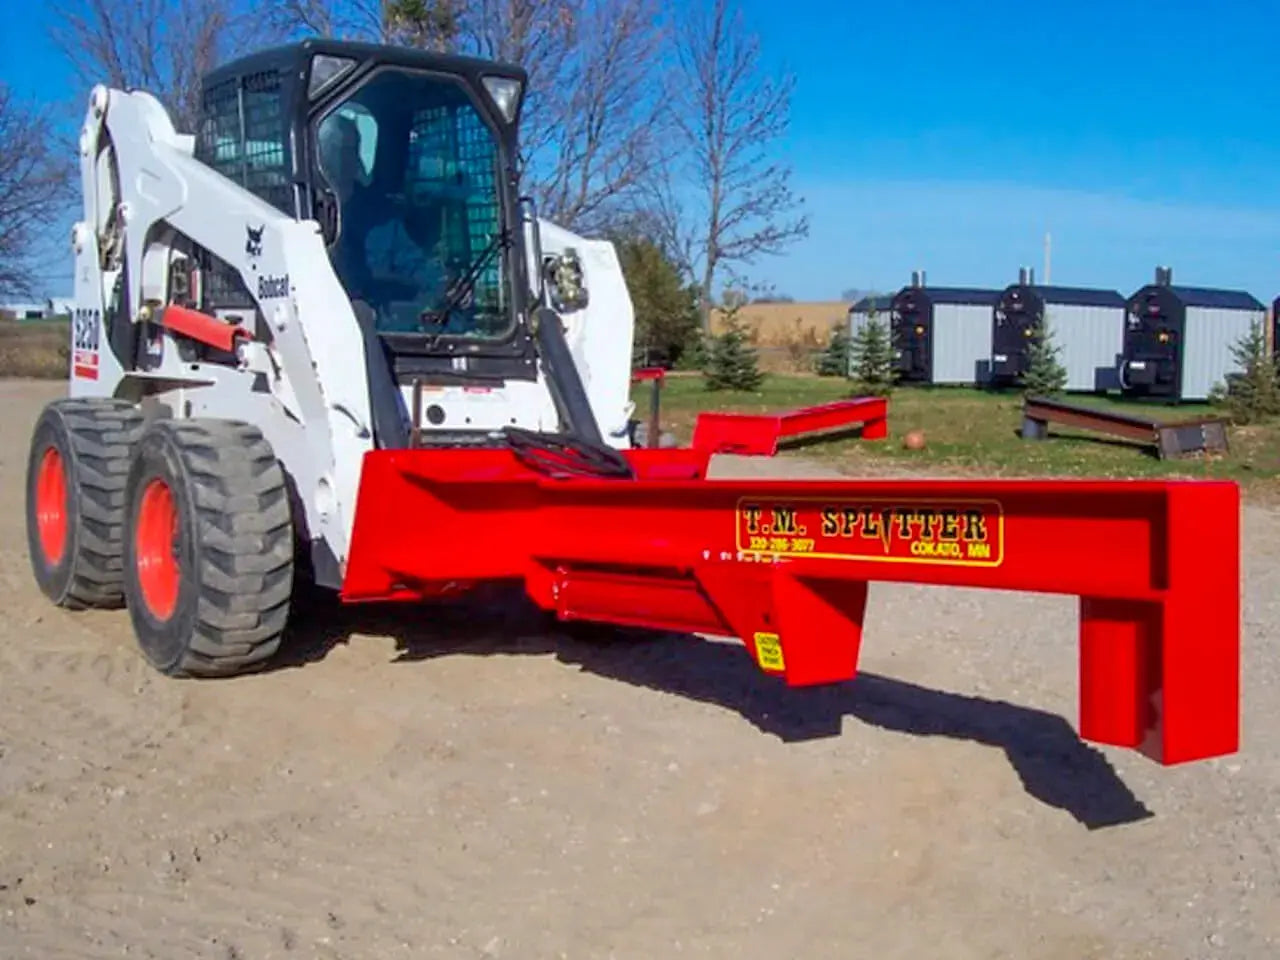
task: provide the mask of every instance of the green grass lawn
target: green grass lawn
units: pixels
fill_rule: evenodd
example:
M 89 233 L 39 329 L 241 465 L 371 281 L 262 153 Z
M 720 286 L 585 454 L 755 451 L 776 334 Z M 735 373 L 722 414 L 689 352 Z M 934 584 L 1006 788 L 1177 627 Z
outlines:
M 897 387 L 889 399 L 889 440 L 838 439 L 804 446 L 785 454 L 833 461 L 852 474 L 869 461 L 950 473 L 997 475 L 1132 477 L 1184 476 L 1229 478 L 1254 487 L 1280 489 L 1280 422 L 1229 429 L 1230 453 L 1161 461 L 1150 448 L 1116 438 L 1051 424 L 1047 441 L 1024 441 L 1019 435 L 1022 397 L 1016 393 L 994 394 L 972 389 Z M 699 375 L 669 376 L 662 393 L 662 426 L 687 443 L 698 411 L 778 412 L 847 397 L 850 388 L 842 381 L 812 376 L 770 375 L 758 392 L 707 392 Z M 1166 420 L 1177 420 L 1216 414 L 1204 404 L 1168 405 L 1068 396 L 1069 401 Z M 638 417 L 648 416 L 649 384 L 637 384 L 633 390 Z M 903 437 L 913 429 L 924 432 L 927 448 L 918 452 L 904 448 Z

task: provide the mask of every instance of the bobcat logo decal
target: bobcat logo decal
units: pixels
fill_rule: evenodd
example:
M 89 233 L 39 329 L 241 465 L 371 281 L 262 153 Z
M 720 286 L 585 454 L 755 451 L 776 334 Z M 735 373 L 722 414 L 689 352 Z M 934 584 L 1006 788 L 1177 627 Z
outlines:
M 265 225 L 256 229 L 246 225 L 247 238 L 246 240 L 245 251 L 248 256 L 255 259 L 262 255 L 262 236 L 265 229 Z

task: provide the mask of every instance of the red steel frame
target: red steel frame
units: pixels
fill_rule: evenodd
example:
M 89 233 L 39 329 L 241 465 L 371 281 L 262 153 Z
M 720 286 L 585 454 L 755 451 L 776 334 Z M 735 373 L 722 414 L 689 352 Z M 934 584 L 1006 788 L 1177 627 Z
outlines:
M 761 481 L 705 479 L 709 450 L 628 450 L 637 479 L 551 479 L 527 467 L 508 450 L 381 450 L 366 455 L 342 597 L 349 602 L 424 598 L 485 579 L 520 579 L 535 602 L 560 617 L 738 637 L 763 670 L 798 686 L 847 680 L 855 675 L 870 581 L 891 581 L 1056 593 L 1079 596 L 1079 730 L 1088 741 L 1135 748 L 1166 765 L 1236 752 L 1239 738 L 1239 492 L 1234 483 L 1210 481 L 957 480 Z
M 709 450 L 713 453 L 770 456 L 776 454 L 780 441 L 806 435 L 845 430 L 857 424 L 863 424 L 862 438 L 870 440 L 887 438 L 887 400 L 883 397 L 860 397 L 804 408 L 779 414 L 701 413 L 696 420 L 692 444 L 695 448 Z

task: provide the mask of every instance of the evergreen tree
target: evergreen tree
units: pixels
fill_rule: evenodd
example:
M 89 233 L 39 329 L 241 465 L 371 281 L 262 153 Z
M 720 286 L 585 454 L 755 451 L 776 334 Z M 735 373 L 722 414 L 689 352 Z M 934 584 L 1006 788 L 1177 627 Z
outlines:
M 1023 389 L 1025 394 L 1049 396 L 1060 393 L 1065 389 L 1067 381 L 1067 371 L 1060 361 L 1060 347 L 1055 343 L 1052 329 L 1041 323 L 1034 330 L 1028 344 L 1028 368 L 1023 377 Z
M 1280 414 L 1280 376 L 1274 358 L 1267 349 L 1265 331 L 1256 321 L 1248 334 L 1231 347 L 1232 352 L 1241 371 L 1228 376 L 1226 385 L 1218 384 L 1210 396 L 1211 401 L 1225 407 L 1232 421 L 1243 424 L 1253 423 Z
M 872 315 L 853 338 L 851 348 L 852 374 L 856 393 L 881 396 L 889 393 L 895 379 L 892 344 L 887 326 Z
M 827 346 L 818 359 L 817 372 L 819 376 L 829 376 L 848 377 L 851 369 L 851 349 L 852 343 L 846 323 L 842 322 L 833 326 L 831 336 Z
M 635 348 L 637 356 L 644 365 L 653 364 L 676 365 L 700 328 L 695 288 L 684 282 L 675 264 L 656 243 L 646 237 L 628 236 L 615 239 L 615 245 L 635 316 Z
M 707 363 L 708 349 L 707 339 L 700 325 L 690 333 L 683 349 L 674 365 L 673 369 L 685 371 L 700 371 L 705 369 Z
M 727 389 L 749 391 L 757 389 L 763 381 L 763 375 L 758 366 L 758 356 L 738 315 L 745 301 L 735 298 L 726 304 L 724 311 L 724 329 L 722 333 L 709 339 L 706 346 L 705 385 L 708 390 Z

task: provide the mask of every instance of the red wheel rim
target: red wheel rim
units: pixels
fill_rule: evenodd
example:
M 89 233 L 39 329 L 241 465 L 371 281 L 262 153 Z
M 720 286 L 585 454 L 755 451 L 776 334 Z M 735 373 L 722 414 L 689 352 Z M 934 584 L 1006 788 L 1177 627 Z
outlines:
M 56 448 L 50 447 L 43 454 L 37 474 L 36 487 L 36 513 L 38 536 L 42 551 L 48 564 L 55 566 L 60 562 L 66 549 L 67 527 L 67 489 L 66 474 L 63 459 Z
M 178 523 L 177 511 L 172 493 L 168 485 L 160 479 L 152 479 L 145 488 L 140 502 L 135 537 L 135 548 L 138 577 L 142 598 L 151 614 L 158 619 L 164 620 L 171 616 L 176 606 L 179 589 L 180 569 L 175 555 Z

